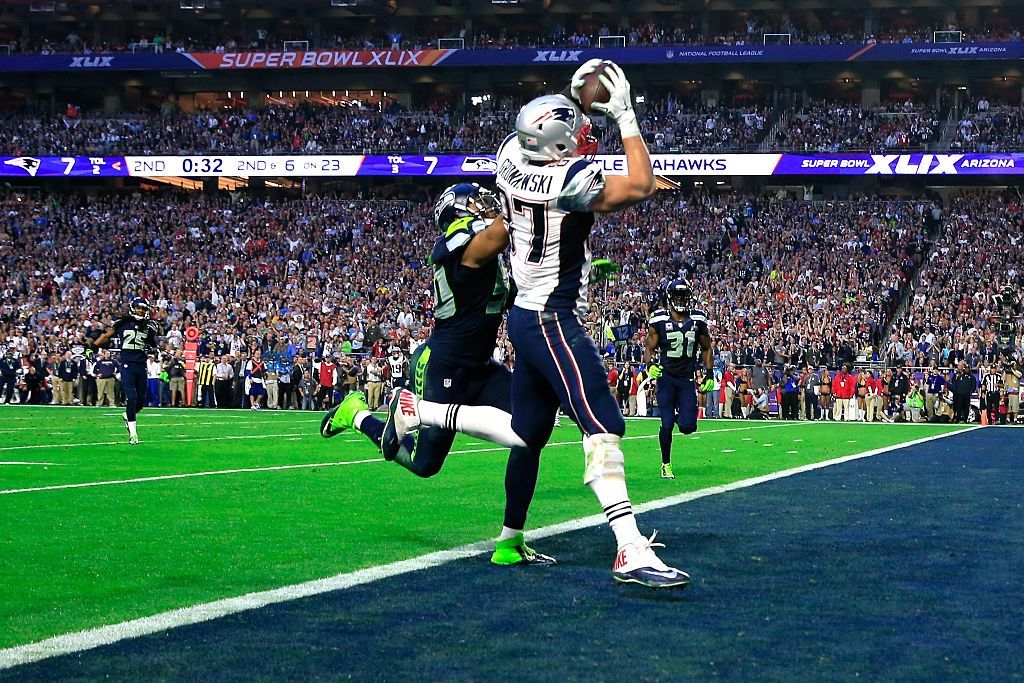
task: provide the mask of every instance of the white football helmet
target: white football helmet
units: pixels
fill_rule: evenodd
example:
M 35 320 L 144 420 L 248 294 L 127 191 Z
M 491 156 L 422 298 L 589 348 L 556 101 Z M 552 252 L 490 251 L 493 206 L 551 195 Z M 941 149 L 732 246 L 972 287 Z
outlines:
M 516 121 L 516 130 L 523 157 L 529 161 L 556 161 L 573 155 L 588 156 L 596 154 L 598 141 L 590 135 L 591 124 L 589 119 L 574 102 L 564 95 L 545 95 L 532 100 L 521 108 Z

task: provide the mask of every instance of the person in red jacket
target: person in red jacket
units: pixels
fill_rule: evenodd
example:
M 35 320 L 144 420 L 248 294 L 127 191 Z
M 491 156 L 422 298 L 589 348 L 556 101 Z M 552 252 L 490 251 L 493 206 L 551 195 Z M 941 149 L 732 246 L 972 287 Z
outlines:
M 736 386 L 735 366 L 730 363 L 724 373 L 721 385 L 721 402 L 722 406 L 719 412 L 722 417 L 730 418 L 735 417 L 732 410 L 733 399 L 735 394 Z
M 881 407 L 883 384 L 882 380 L 874 376 L 874 373 L 868 373 L 867 380 L 866 413 L 866 421 L 871 422 L 875 421 L 876 417 L 880 419 L 881 415 Z
M 617 388 L 619 373 L 614 363 L 614 361 L 609 359 L 607 362 L 608 368 L 608 383 L 610 391 L 617 402 L 619 402 L 619 398 Z
M 855 395 L 856 385 L 856 380 L 850 373 L 848 365 L 844 365 L 839 373 L 835 375 L 832 381 L 832 392 L 834 400 L 834 409 L 833 418 L 837 421 L 847 421 L 852 419 L 851 400 Z

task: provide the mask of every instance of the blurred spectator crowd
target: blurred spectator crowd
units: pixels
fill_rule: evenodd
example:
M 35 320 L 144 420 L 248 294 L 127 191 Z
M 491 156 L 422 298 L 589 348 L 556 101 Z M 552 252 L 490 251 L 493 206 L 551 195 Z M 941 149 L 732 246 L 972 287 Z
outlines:
M 909 101 L 872 108 L 864 108 L 849 103 L 814 101 L 792 113 L 786 125 L 782 126 L 772 147 L 803 152 L 836 152 L 846 150 L 880 150 L 923 149 L 938 141 L 942 125 L 935 107 L 913 103 Z
M 659 46 L 799 44 L 815 45 L 897 43 L 932 43 L 938 30 L 941 42 L 956 36 L 963 41 L 1018 41 L 1021 37 L 1020 31 L 1007 25 L 983 26 L 972 30 L 958 25 L 884 25 L 874 34 L 849 29 L 799 25 L 789 20 L 757 16 L 750 12 L 744 17 L 736 17 L 717 30 L 702 31 L 699 16 L 633 20 L 620 25 L 611 17 L 603 19 L 591 17 L 574 26 L 558 23 L 546 28 L 538 24 L 536 31 L 530 33 L 483 25 L 474 32 L 452 25 L 446 28 L 437 26 L 431 34 L 412 34 L 382 27 L 368 33 L 366 24 L 347 32 L 320 31 L 319 40 L 313 32 L 304 34 L 294 31 L 283 33 L 264 27 L 254 27 L 244 33 L 227 31 L 218 35 L 190 36 L 186 27 L 172 34 L 156 33 L 136 34 L 127 39 L 89 41 L 73 30 L 61 36 L 62 31 L 37 31 L 29 38 L 22 38 L 17 32 L 2 37 L 13 53 L 37 54 L 147 52 L 221 52 L 282 50 L 287 42 L 304 41 L 310 49 L 414 49 L 437 48 L 439 39 L 461 39 L 466 48 L 598 47 L 602 38 L 619 37 L 612 45 L 655 47 Z M 102 35 L 103 31 L 81 31 Z
M 84 340 L 108 326 L 133 294 L 147 297 L 167 330 L 149 363 L 151 405 L 182 405 L 185 329 L 200 328 L 195 404 L 216 407 L 322 408 L 353 388 L 368 390 L 376 403 L 408 370 L 407 357 L 428 337 L 432 323 L 431 276 L 425 258 L 435 237 L 429 199 L 344 198 L 256 199 L 244 196 L 124 192 L 110 195 L 52 194 L 5 196 L 0 203 L 0 372 L 17 372 L 14 381 L 0 384 L 0 400 L 91 403 L 117 401 L 102 389 L 110 351 L 87 355 Z M 992 321 L 998 313 L 993 296 L 1007 286 L 1019 287 L 1023 262 L 1020 201 L 1006 196 L 979 193 L 955 198 L 947 212 L 933 199 L 896 200 L 877 197 L 811 202 L 778 195 L 662 192 L 648 202 L 597 222 L 592 243 L 596 254 L 622 265 L 615 284 L 595 283 L 587 324 L 624 383 L 617 388 L 628 412 L 644 377 L 640 364 L 647 322 L 666 283 L 678 275 L 689 277 L 710 321 L 716 352 L 715 392 L 701 400 L 709 414 L 798 416 L 866 420 L 867 374 L 855 375 L 846 407 L 836 408 L 836 395 L 807 393 L 810 374 L 831 385 L 841 367 L 930 366 L 934 372 L 961 364 L 978 383 L 1001 361 Z M 926 377 L 919 371 L 889 399 L 880 399 L 871 419 L 928 419 Z M 513 366 L 513 349 L 502 333 L 494 356 Z M 248 398 L 253 381 L 267 384 L 266 403 Z M 919 283 L 905 311 L 893 319 L 913 279 Z M 870 378 L 887 380 L 881 369 Z
M 72 104 L 60 115 L 19 114 L 6 117 L 0 123 L 0 155 L 280 154 L 461 153 L 493 153 L 512 127 L 521 102 L 510 97 L 476 106 L 433 106 L 409 111 L 396 103 L 370 106 L 339 106 L 307 102 L 294 105 L 273 104 L 262 108 L 235 106 L 184 113 L 167 104 L 158 112 L 113 115 L 81 113 Z M 794 111 L 782 112 L 771 138 L 774 111 L 764 106 L 737 107 L 687 104 L 670 95 L 637 103 L 645 136 L 653 153 L 782 150 L 812 152 L 918 150 L 936 146 L 942 127 L 935 108 L 906 102 L 870 108 L 843 103 L 815 102 Z M 1024 144 L 1024 117 L 1019 106 L 964 118 L 954 147 L 979 150 L 1017 148 Z M 604 117 L 594 117 L 594 132 L 602 144 L 601 153 L 620 153 L 622 144 L 617 133 L 608 129 Z

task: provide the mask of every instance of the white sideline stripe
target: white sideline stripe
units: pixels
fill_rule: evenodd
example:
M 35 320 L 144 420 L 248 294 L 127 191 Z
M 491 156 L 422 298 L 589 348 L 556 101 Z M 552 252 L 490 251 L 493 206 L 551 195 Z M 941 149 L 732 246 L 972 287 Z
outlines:
M 213 437 L 192 437 L 185 435 L 173 438 L 166 437 L 171 440 L 186 440 L 192 442 L 259 439 L 295 436 L 310 436 L 307 432 L 294 433 L 269 434 L 257 435 L 233 435 Z M 127 445 L 123 439 L 119 441 L 111 441 L 67 444 L 42 444 L 0 447 L 0 452 L 5 451 L 38 449 L 88 447 L 111 445 Z
M 163 475 L 117 480 L 112 480 L 4 490 L 0 490 L 0 495 L 5 495 L 57 490 L 140 483 L 165 480 L 233 474 L 348 465 L 383 462 L 383 457 L 358 460 L 297 464 L 251 468 L 244 468 Z M 191 441 L 299 436 L 309 436 L 304 433 L 253 436 L 194 438 Z M 509 447 L 489 447 L 451 451 L 448 455 L 456 455 L 507 451 Z M 777 427 L 792 426 L 800 423 L 792 423 L 784 425 L 771 425 L 733 429 L 715 430 L 708 430 L 703 433 L 738 431 L 740 429 L 763 429 Z M 623 440 L 647 439 L 656 438 L 658 434 L 623 437 Z M 578 445 L 578 441 L 548 443 L 546 447 Z M 78 444 L 81 445 L 99 445 L 123 443 L 124 442 L 104 442 L 97 444 Z M 43 448 L 47 446 L 12 447 L 15 448 Z
M 275 604 L 340 590 L 477 556 L 492 549 L 494 541 L 486 540 L 388 564 L 340 574 L 330 577 L 173 610 L 124 622 L 57 636 L 42 641 L 0 650 L 0 670 L 57 656 L 86 650 L 179 627 L 203 622 Z M 673 506 L 710 496 L 728 492 L 858 459 L 866 458 L 968 432 L 981 427 L 976 426 L 922 438 L 869 451 L 788 469 L 740 481 L 663 498 L 634 506 L 634 513 L 640 514 Z M 526 533 L 528 539 L 535 540 L 605 524 L 605 515 L 599 514 L 548 526 Z
M 8 461 L 0 461 L 0 466 L 14 466 L 18 465 L 33 466 L 65 466 L 61 463 L 45 462 Z
M 17 489 L 0 490 L 0 495 L 5 495 L 55 490 L 84 488 L 179 479 L 233 474 L 322 467 L 330 467 L 359 464 L 373 462 L 384 462 L 383 458 L 375 459 L 285 465 L 257 468 L 243 468 L 224 470 L 162 475 L 129 479 L 79 483 Z

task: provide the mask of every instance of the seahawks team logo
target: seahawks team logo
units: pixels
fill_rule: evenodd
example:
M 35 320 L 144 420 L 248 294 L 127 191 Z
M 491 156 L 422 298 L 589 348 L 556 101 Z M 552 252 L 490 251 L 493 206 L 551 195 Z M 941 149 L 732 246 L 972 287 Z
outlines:
M 470 173 L 493 174 L 497 172 L 497 164 L 495 160 L 485 157 L 476 157 L 468 156 L 462 162 L 461 171 Z
M 39 159 L 31 157 L 18 157 L 5 161 L 4 164 L 20 168 L 27 172 L 30 176 L 35 177 L 41 163 Z

